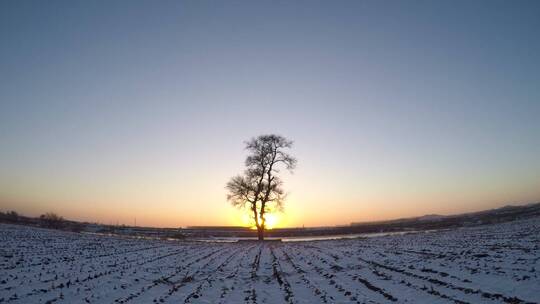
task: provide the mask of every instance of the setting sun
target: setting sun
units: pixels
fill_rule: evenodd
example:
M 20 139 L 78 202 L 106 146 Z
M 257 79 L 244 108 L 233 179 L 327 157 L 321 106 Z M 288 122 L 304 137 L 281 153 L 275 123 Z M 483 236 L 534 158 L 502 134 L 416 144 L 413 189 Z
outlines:
M 281 224 L 280 217 L 277 213 L 269 213 L 265 215 L 266 221 L 266 229 L 272 229 L 280 227 Z M 251 216 L 246 213 L 243 213 L 240 218 L 239 223 L 240 226 L 249 227 L 252 229 L 256 229 L 255 223 L 254 222 Z
M 266 218 L 266 227 L 267 229 L 271 229 L 276 228 L 279 223 L 279 218 L 277 214 L 274 214 L 270 213 L 265 216 Z

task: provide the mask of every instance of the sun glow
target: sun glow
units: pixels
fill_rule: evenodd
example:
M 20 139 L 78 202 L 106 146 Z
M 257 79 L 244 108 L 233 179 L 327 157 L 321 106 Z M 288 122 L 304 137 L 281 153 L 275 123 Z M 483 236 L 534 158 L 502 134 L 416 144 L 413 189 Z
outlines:
M 273 213 L 270 213 L 265 215 L 265 220 L 266 218 L 265 224 L 267 229 L 271 229 L 275 228 L 278 224 L 279 222 L 279 218 L 277 214 Z
M 272 229 L 278 227 L 280 223 L 280 218 L 278 214 L 274 213 L 269 213 L 265 214 L 265 225 L 266 229 Z M 252 229 L 256 229 L 255 223 L 253 219 L 249 214 L 245 213 L 243 213 L 240 221 L 242 226 L 247 226 L 251 228 Z

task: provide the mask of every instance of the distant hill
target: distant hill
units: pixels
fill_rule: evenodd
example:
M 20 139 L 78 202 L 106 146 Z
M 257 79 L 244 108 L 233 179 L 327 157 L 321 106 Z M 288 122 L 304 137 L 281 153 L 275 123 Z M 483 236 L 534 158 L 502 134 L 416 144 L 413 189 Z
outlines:
M 429 214 L 431 215 L 425 215 L 417 218 L 417 220 L 422 221 L 435 221 L 440 220 L 446 217 L 442 215 L 433 214 Z
M 405 218 L 392 220 L 373 222 L 361 222 L 351 223 L 351 226 L 384 225 L 392 226 L 393 225 L 405 223 L 409 225 L 415 226 L 415 224 L 422 225 L 426 222 L 443 222 L 462 225 L 480 224 L 484 224 L 500 222 L 536 216 L 540 216 L 540 202 L 523 205 L 508 205 L 498 208 L 453 215 L 444 215 L 430 214 L 417 217 Z

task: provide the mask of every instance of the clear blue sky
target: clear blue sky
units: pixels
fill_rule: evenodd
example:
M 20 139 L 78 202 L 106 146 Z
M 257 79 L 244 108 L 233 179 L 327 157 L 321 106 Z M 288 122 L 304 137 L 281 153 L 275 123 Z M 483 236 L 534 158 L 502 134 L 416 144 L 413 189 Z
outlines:
M 540 1 L 285 1 L 1 1 L 0 12 L 0 210 L 14 209 L 34 216 L 51 210 L 76 219 L 131 223 L 136 216 L 141 224 L 168 226 L 199 224 L 235 224 L 237 215 L 226 202 L 224 186 L 229 177 L 242 171 L 244 140 L 262 133 L 278 133 L 295 140 L 294 154 L 300 159 L 297 173 L 285 177 L 287 190 L 291 192 L 281 225 L 328 225 L 433 213 L 454 213 L 540 200 Z

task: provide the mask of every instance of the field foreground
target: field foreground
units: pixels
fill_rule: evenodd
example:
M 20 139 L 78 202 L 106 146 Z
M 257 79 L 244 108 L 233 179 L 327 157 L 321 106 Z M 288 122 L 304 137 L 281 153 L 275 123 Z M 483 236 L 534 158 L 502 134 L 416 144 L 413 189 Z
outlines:
M 448 231 L 364 239 L 289 243 L 257 243 L 253 242 L 227 243 L 177 242 L 131 239 L 54 231 L 13 225 L 0 225 L 0 303 L 237 303 L 511 303 L 540 303 L 540 218 L 521 221 Z

